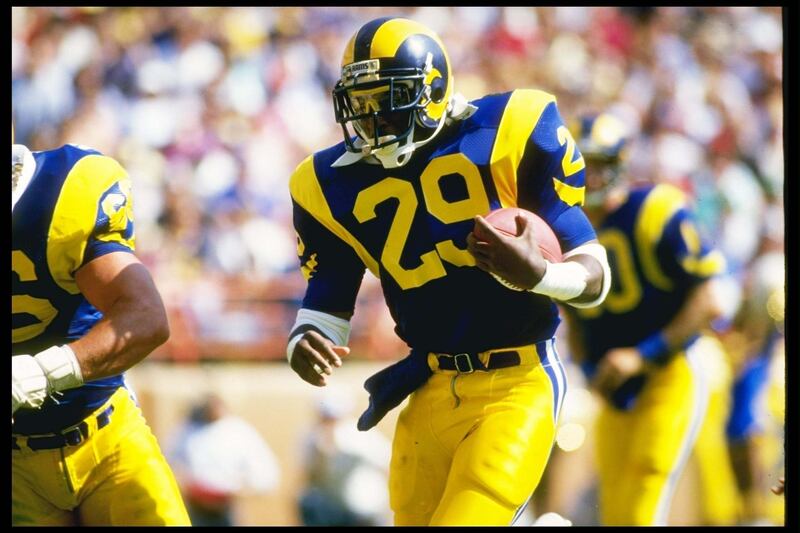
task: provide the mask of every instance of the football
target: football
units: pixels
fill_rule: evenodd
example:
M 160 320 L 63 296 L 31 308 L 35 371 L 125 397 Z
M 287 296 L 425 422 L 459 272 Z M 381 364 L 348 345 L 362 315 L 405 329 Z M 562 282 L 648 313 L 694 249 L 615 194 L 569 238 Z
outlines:
M 502 208 L 492 211 L 484 217 L 490 224 L 501 232 L 511 236 L 516 236 L 516 224 L 515 217 L 519 214 L 527 218 L 532 225 L 533 231 L 543 257 L 550 262 L 562 262 L 562 253 L 558 239 L 550 227 L 544 220 L 534 213 L 520 208 L 511 207 L 509 208 Z M 486 240 L 485 236 L 482 235 L 478 226 L 473 230 L 477 239 Z

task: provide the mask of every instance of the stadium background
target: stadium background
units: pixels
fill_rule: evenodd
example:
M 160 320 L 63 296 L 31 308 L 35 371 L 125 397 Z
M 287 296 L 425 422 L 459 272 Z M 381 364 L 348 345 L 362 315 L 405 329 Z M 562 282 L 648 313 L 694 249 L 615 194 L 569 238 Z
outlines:
M 281 461 L 282 477 L 278 492 L 243 499 L 242 524 L 297 524 L 294 502 L 302 483 L 302 461 L 295 451 L 302 433 L 311 426 L 319 392 L 292 374 L 285 361 L 285 342 L 305 287 L 297 265 L 287 180 L 295 165 L 311 152 L 341 141 L 341 131 L 334 121 L 330 95 L 345 42 L 365 20 L 393 14 L 418 19 L 439 33 L 450 52 L 457 90 L 469 98 L 521 87 L 537 87 L 554 93 L 567 123 L 588 111 L 612 110 L 624 118 L 636 137 L 629 162 L 630 173 L 640 179 L 672 182 L 692 195 L 700 223 L 731 263 L 727 286 L 731 313 L 737 308 L 758 256 L 783 247 L 782 9 L 765 7 L 653 8 L 457 7 L 345 8 L 111 8 L 12 8 L 12 96 L 16 140 L 38 151 L 71 142 L 91 146 L 119 160 L 133 179 L 138 256 L 151 270 L 169 311 L 172 339 L 128 374 L 150 423 L 162 444 L 186 413 L 187 406 L 207 389 L 221 393 L 232 409 L 257 427 Z M 406 351 L 396 338 L 377 280 L 367 274 L 356 308 L 349 361 L 331 383 L 351 396 L 358 412 L 367 405 L 362 380 Z M 565 421 L 589 430 L 594 401 L 575 376 Z M 672 524 L 699 521 L 691 468 L 676 498 Z M 587 462 L 589 437 L 563 438 L 578 472 Z M 378 428 L 390 437 L 396 411 Z

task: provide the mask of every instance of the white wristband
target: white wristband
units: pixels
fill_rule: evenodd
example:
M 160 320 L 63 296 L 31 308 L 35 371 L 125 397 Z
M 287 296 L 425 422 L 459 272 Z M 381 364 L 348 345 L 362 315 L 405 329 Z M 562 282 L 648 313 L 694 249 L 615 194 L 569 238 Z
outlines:
M 348 342 L 351 328 L 349 321 L 324 312 L 301 308 L 298 312 L 296 320 L 291 330 L 292 331 L 303 325 L 310 325 L 321 331 L 323 335 L 332 341 L 336 346 L 346 346 Z M 287 345 L 287 360 L 291 362 L 291 357 L 297 343 L 302 337 L 304 333 L 300 333 L 291 338 Z
M 54 346 L 43 351 L 34 356 L 34 358 L 41 368 L 48 380 L 48 393 L 79 387 L 84 383 L 79 363 L 74 353 L 70 347 L 66 345 Z
M 296 345 L 301 339 L 303 337 L 303 333 L 299 333 L 290 339 L 287 345 L 286 356 L 287 354 L 287 361 L 291 362 L 291 357 L 293 353 L 294 349 Z
M 546 261 L 547 265 L 544 275 L 537 285 L 529 291 L 548 296 L 556 300 L 565 301 L 569 300 L 581 295 L 586 287 L 586 281 L 589 277 L 589 273 L 585 267 L 579 263 L 573 261 L 569 261 L 557 263 Z

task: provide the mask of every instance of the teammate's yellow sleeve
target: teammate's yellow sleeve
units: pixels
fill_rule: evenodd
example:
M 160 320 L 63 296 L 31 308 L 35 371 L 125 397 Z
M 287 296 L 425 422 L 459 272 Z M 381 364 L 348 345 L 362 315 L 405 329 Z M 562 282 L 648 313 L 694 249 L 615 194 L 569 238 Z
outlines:
M 80 159 L 69 171 L 54 209 L 52 220 L 48 232 L 47 261 L 52 277 L 61 288 L 72 294 L 79 292 L 74 276 L 75 272 L 87 261 L 111 251 L 134 251 L 135 239 L 133 228 L 133 211 L 130 181 L 126 172 L 118 162 L 107 156 L 92 154 Z

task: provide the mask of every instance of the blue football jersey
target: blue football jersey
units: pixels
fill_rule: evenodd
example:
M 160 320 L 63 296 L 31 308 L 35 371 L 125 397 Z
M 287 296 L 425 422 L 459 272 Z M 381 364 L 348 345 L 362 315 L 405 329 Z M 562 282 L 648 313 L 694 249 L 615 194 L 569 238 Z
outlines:
M 617 347 L 634 346 L 669 323 L 681 308 L 690 290 L 699 283 L 725 270 L 725 257 L 700 235 L 684 194 L 677 188 L 667 183 L 634 188 L 621 206 L 607 216 L 597 229 L 598 239 L 606 248 L 612 275 L 612 284 L 604 303 L 594 308 L 569 310 L 580 318 L 584 356 L 583 367 L 588 376 L 593 376 L 598 362 L 608 350 Z M 624 405 L 641 387 L 643 380 L 628 382 L 628 393 L 618 400 Z M 693 337 L 683 348 L 687 348 L 697 337 Z
M 409 164 L 389 170 L 365 160 L 343 167 L 331 166 L 346 151 L 344 142 L 312 155 L 299 165 L 290 181 L 301 268 L 309 284 L 302 307 L 327 312 L 351 312 L 366 268 L 379 278 L 399 336 L 413 348 L 452 353 L 522 345 L 552 337 L 559 322 L 558 309 L 547 296 L 507 289 L 475 265 L 474 259 L 466 249 L 466 237 L 473 229 L 474 217 L 502 207 L 522 207 L 538 214 L 553 228 L 565 252 L 597 237 L 581 208 L 584 194 L 584 161 L 561 118 L 552 95 L 538 90 L 517 90 L 509 93 L 489 95 L 471 103 L 478 108 L 474 114 L 445 128 L 434 141 L 416 150 Z
M 75 279 L 75 272 L 90 261 L 107 253 L 119 251 L 132 252 L 134 248 L 134 228 L 130 182 L 125 171 L 116 161 L 95 151 L 66 144 L 58 149 L 33 153 L 35 168 L 29 184 L 12 211 L 12 355 L 34 354 L 51 346 L 64 344 L 83 336 L 103 315 L 81 295 Z M 90 382 L 47 399 L 40 409 L 20 409 L 15 413 L 13 432 L 21 434 L 40 434 L 53 432 L 75 424 L 106 401 L 116 389 L 123 385 L 122 374 Z

